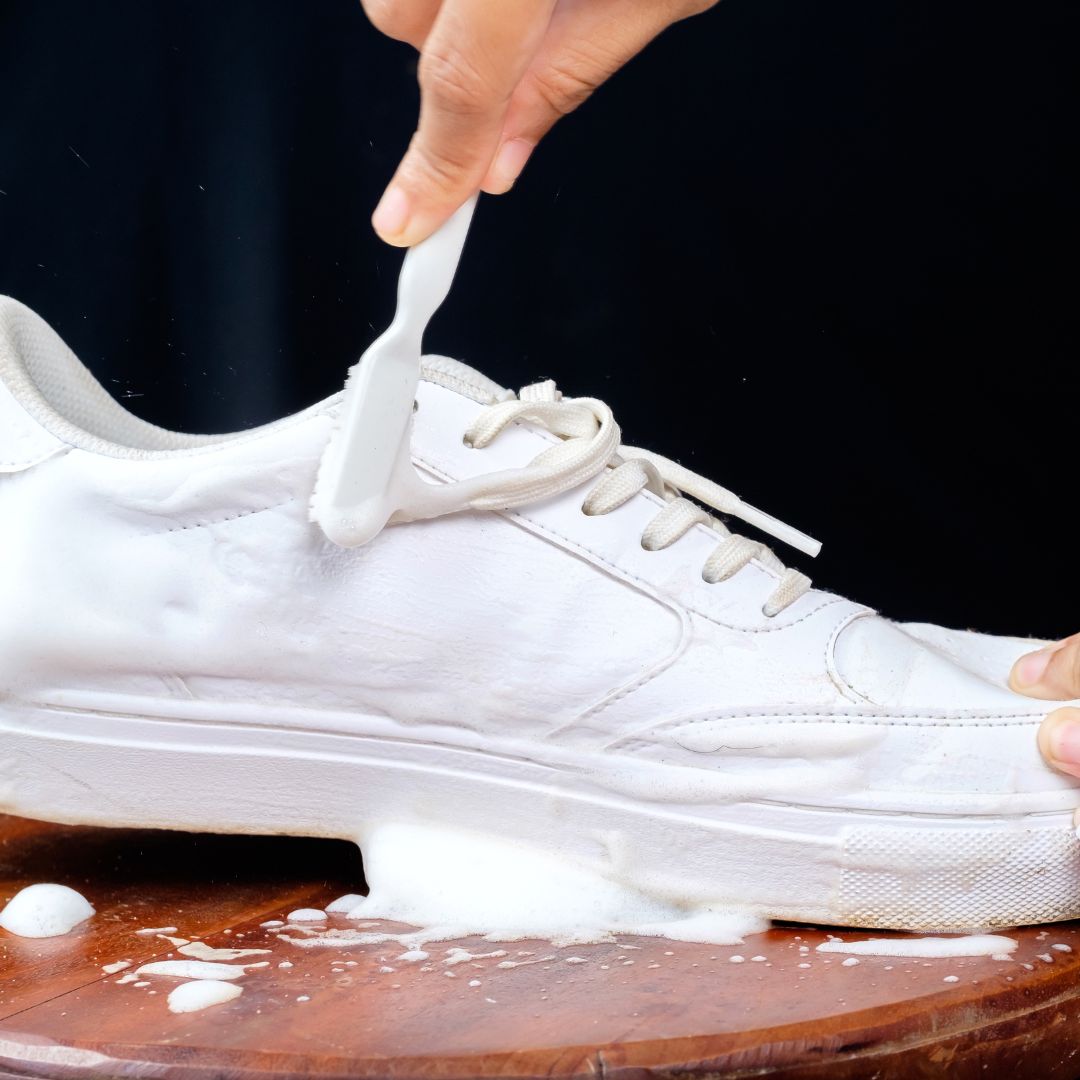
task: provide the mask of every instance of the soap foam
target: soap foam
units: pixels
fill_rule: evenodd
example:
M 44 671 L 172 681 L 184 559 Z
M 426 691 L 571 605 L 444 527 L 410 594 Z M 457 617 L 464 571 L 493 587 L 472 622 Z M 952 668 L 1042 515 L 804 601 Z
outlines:
M 184 943 L 178 950 L 184 956 L 203 961 L 231 961 L 251 956 L 269 955 L 272 950 L 262 949 L 242 949 L 212 948 L 201 942 Z
M 355 908 L 364 901 L 365 897 L 359 894 L 347 894 L 340 897 L 327 906 L 324 910 L 328 913 L 346 914 Z
M 291 912 L 288 916 L 288 922 L 293 923 L 303 923 L 312 922 L 317 923 L 326 921 L 327 915 L 323 910 L 311 908 L 302 908 Z
M 452 965 L 490 958 L 499 958 L 507 956 L 506 951 L 501 949 L 480 953 L 473 953 L 466 949 L 458 947 L 452 947 L 446 950 L 446 958 L 441 962 L 445 965 Z
M 186 979 L 231 981 L 243 977 L 246 968 L 242 965 L 231 965 L 193 960 L 185 961 L 158 961 L 141 966 L 135 973 L 140 976 L 161 976 Z
M 28 886 L 15 895 L 0 913 L 0 927 L 19 937 L 40 938 L 63 936 L 94 915 L 96 911 L 81 894 L 64 885 L 42 883 Z
M 230 983 L 211 979 L 185 983 L 175 988 L 168 996 L 167 1000 L 170 1011 L 177 1013 L 189 1013 L 199 1011 L 234 1000 L 242 994 L 242 988 Z
M 924 958 L 945 958 L 987 956 L 1008 956 L 1017 948 L 1018 942 L 1014 939 L 999 935 L 969 935 L 949 938 L 938 937 L 871 939 L 854 942 L 845 942 L 837 938 L 832 938 L 816 947 L 818 952 L 855 954 L 859 955 Z
M 749 909 L 690 906 L 639 891 L 587 867 L 568 862 L 508 842 L 448 829 L 388 824 L 372 828 L 360 839 L 371 893 L 348 911 L 348 920 L 388 920 L 421 928 L 405 934 L 332 930 L 310 933 L 303 939 L 283 935 L 283 940 L 309 947 L 397 942 L 409 949 L 418 949 L 427 942 L 448 940 L 478 934 L 493 942 L 534 938 L 564 945 L 612 942 L 616 933 L 666 937 L 676 940 L 722 944 L 740 944 L 746 935 L 767 930 L 769 922 Z

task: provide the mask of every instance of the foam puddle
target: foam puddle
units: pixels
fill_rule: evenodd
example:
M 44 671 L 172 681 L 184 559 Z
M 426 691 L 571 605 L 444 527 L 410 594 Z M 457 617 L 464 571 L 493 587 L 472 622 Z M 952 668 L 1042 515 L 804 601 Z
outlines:
M 583 956 L 560 957 L 546 948 L 536 953 L 519 950 L 511 959 L 505 949 L 452 945 L 434 960 L 428 944 L 477 936 L 491 943 L 526 939 L 548 941 L 556 949 L 569 945 L 617 943 L 616 936 L 633 935 L 718 945 L 742 944 L 746 937 L 770 929 L 770 923 L 752 910 L 680 902 L 668 894 L 644 892 L 619 880 L 616 859 L 598 856 L 593 864 L 572 863 L 544 853 L 482 836 L 431 827 L 389 825 L 373 829 L 362 838 L 370 895 L 346 894 L 322 909 L 300 908 L 259 925 L 268 935 L 304 950 L 397 945 L 392 961 L 465 982 L 474 990 L 484 984 L 472 968 L 491 974 L 533 965 L 589 963 Z M 171 1012 L 198 1012 L 236 999 L 243 991 L 234 983 L 275 959 L 270 949 L 216 947 L 163 933 L 176 927 L 135 930 L 169 940 L 184 959 L 151 962 L 115 980 L 119 985 L 151 986 L 143 977 L 159 976 L 184 981 L 167 995 Z M 960 936 L 876 938 L 847 942 L 834 935 L 817 947 L 817 952 L 847 954 L 841 965 L 855 971 L 862 956 L 937 959 L 984 957 L 1009 962 L 1019 942 L 999 933 Z M 810 968 L 811 946 L 798 945 L 799 968 Z M 767 962 L 767 956 L 728 956 L 730 963 Z M 396 969 L 379 955 L 379 974 L 394 976 Z M 332 974 L 345 976 L 345 963 L 332 960 Z M 1047 945 L 1059 955 L 1070 950 L 1068 944 Z M 622 954 L 615 959 L 626 968 L 636 962 Z M 104 969 L 118 972 L 129 964 L 121 961 Z M 282 959 L 276 967 L 288 970 L 293 963 Z M 1051 964 L 1055 958 L 1049 951 L 1039 959 Z M 623 942 L 620 950 L 641 947 Z M 604 972 L 616 962 L 598 964 Z M 307 1003 L 309 994 L 294 998 Z
M 95 909 L 81 894 L 64 885 L 42 883 L 28 886 L 15 895 L 0 913 L 0 927 L 18 936 L 31 938 L 62 937 L 95 914 Z
M 452 944 L 434 958 L 427 943 L 478 936 L 490 941 L 545 939 L 556 949 L 570 943 L 618 943 L 618 950 L 637 950 L 643 946 L 616 941 L 615 934 L 647 935 L 708 944 L 735 944 L 769 926 L 751 913 L 703 908 L 690 911 L 587 871 L 518 851 L 514 859 L 487 838 L 472 843 L 452 833 L 456 849 L 446 853 L 446 833 L 433 838 L 431 830 L 402 830 L 397 827 L 381 830 L 376 856 L 372 895 L 347 894 L 322 909 L 299 909 L 289 914 L 289 923 L 271 919 L 259 924 L 269 935 L 302 949 L 400 945 L 405 951 L 391 955 L 394 963 L 418 966 L 420 972 L 435 973 L 476 990 L 520 967 L 589 964 L 583 955 L 560 956 L 546 948 L 509 954 L 506 949 Z M 195 1013 L 236 1000 L 243 992 L 237 981 L 276 960 L 270 948 L 222 948 L 157 933 L 178 947 L 182 960 L 154 961 L 113 981 L 143 989 L 154 984 L 142 977 L 158 976 L 183 981 L 168 993 L 168 1009 L 174 1013 Z M 849 941 L 831 933 L 815 950 L 824 954 L 845 954 L 840 966 L 855 971 L 865 957 L 936 959 L 986 957 L 1009 963 L 1019 942 L 1001 934 L 877 938 Z M 429 854 L 434 839 L 446 860 L 482 854 L 483 860 L 460 865 L 454 875 Z M 633 957 L 602 955 L 599 971 L 633 966 Z M 1047 944 L 1039 959 L 1048 964 L 1072 949 L 1066 943 Z M 811 968 L 812 947 L 797 935 L 799 969 Z M 423 914 L 434 920 L 420 929 L 398 928 L 406 914 L 419 923 Z M 759 962 L 769 966 L 769 956 L 728 955 L 729 963 Z M 331 974 L 341 976 L 358 962 L 331 959 Z M 395 976 L 390 953 L 378 957 L 380 975 Z M 115 974 L 131 964 L 120 960 L 102 969 Z M 329 923 L 332 916 L 353 923 L 347 928 Z M 495 875 L 496 896 L 484 889 Z M 948 974 L 943 983 L 959 983 L 960 975 Z M 299 1004 L 313 1000 L 306 994 L 293 998 Z M 293 968 L 291 961 L 280 960 L 278 969 Z M 380 881 L 392 880 L 393 888 L 380 887 Z M 417 888 L 417 873 L 426 887 Z M 661 968 L 659 958 L 648 968 Z
M 868 956 L 924 958 L 948 958 L 990 956 L 995 958 L 1010 959 L 1018 944 L 1017 940 L 1001 935 L 969 935 L 949 938 L 941 937 L 869 939 L 855 942 L 847 942 L 833 938 L 817 946 L 815 951 L 825 953 L 839 953 Z
M 231 983 L 215 980 L 207 980 L 182 984 L 168 995 L 167 1001 L 169 1009 L 174 1013 L 187 1013 L 196 1012 L 234 1000 L 242 994 L 242 988 Z
M 241 978 L 246 972 L 246 967 L 242 965 L 231 965 L 193 960 L 185 961 L 158 961 L 143 965 L 134 973 L 139 976 L 162 976 L 182 979 L 231 981 Z
M 367 897 L 351 895 L 338 899 L 326 909 L 361 924 L 353 929 L 324 929 L 292 913 L 280 939 L 303 948 L 340 947 L 397 943 L 408 952 L 420 951 L 425 944 L 479 935 L 492 942 L 542 938 L 557 946 L 611 942 L 625 934 L 713 944 L 739 944 L 746 935 L 768 930 L 770 923 L 754 911 L 686 904 L 643 893 L 597 871 L 507 842 L 454 830 L 391 824 L 371 829 L 360 841 L 371 891 Z M 365 929 L 381 919 L 420 928 L 398 933 Z
M 269 955 L 272 950 L 260 949 L 212 948 L 201 942 L 184 943 L 178 948 L 178 952 L 185 956 L 195 960 L 213 962 L 226 962 L 253 956 Z
M 327 921 L 327 915 L 324 910 L 311 908 L 296 909 L 288 915 L 288 923 L 320 923 Z
M 453 947 L 447 950 L 446 957 L 442 960 L 442 964 L 451 966 L 463 963 L 470 963 L 484 959 L 505 957 L 507 954 L 505 950 L 500 949 L 482 953 L 473 953 L 466 949 L 458 947 Z
M 362 903 L 366 898 L 360 894 L 347 894 L 334 901 L 325 908 L 325 912 L 329 914 L 347 914 Z

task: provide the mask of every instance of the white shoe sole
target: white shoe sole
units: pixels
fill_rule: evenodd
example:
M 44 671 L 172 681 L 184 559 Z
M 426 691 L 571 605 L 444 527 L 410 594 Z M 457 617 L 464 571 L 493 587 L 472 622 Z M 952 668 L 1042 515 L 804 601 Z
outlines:
M 136 716 L 106 711 L 20 704 L 0 701 L 0 812 L 70 824 L 336 837 L 365 843 L 382 826 L 431 826 L 515 845 L 685 908 L 736 905 L 776 919 L 844 926 L 947 932 L 1080 918 L 1080 850 L 1065 792 L 1024 797 L 1023 812 L 1007 813 L 1008 800 L 993 800 L 994 813 L 894 813 L 754 800 L 725 803 L 650 801 L 647 782 L 634 791 L 612 782 L 603 757 L 552 749 L 547 765 L 511 753 L 435 744 L 422 731 L 391 725 L 385 719 L 350 716 L 348 732 L 329 719 L 320 730 L 270 723 L 274 709 L 232 708 L 252 719 L 244 724 L 190 715 L 204 702 L 167 703 L 188 716 Z M 368 850 L 364 861 L 370 881 L 380 874 Z M 467 893 L 469 881 L 439 885 Z

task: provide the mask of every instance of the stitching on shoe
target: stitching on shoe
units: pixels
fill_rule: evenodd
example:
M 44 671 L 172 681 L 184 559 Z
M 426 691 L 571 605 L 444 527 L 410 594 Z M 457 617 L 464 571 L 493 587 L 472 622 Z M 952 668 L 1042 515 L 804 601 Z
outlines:
M 171 450 L 139 450 L 101 440 L 92 444 L 80 441 L 83 433 L 76 429 L 65 437 L 51 428 L 44 420 L 39 421 L 50 434 L 57 438 L 62 438 L 71 449 L 91 456 L 152 465 L 158 462 L 202 457 L 230 451 L 237 447 L 254 445 L 265 439 L 273 439 L 282 434 L 295 431 L 314 421 L 331 420 L 340 406 L 340 393 L 300 412 L 266 424 L 221 436 L 219 440 Z
M 831 680 L 843 696 L 859 704 L 880 705 L 869 695 L 863 693 L 842 676 L 835 662 L 835 647 L 840 634 L 847 628 L 860 619 L 872 616 L 874 612 L 867 610 L 855 612 L 839 623 L 834 629 L 826 645 L 825 656 L 825 668 Z
M 500 511 L 503 516 L 524 521 L 538 530 L 561 540 L 581 553 L 588 555 L 614 572 L 618 577 L 635 582 L 651 590 L 655 590 L 656 586 L 628 570 L 617 565 L 598 552 L 566 536 L 554 529 L 520 513 Z M 807 620 L 822 610 L 834 604 L 851 602 L 839 597 L 832 597 L 797 619 L 777 626 L 754 627 L 731 623 L 726 623 L 691 604 L 672 600 L 687 611 L 724 628 L 749 633 L 771 633 L 785 630 Z
M 679 605 L 656 599 L 679 617 L 681 632 L 678 645 L 664 660 L 657 663 L 650 670 L 585 710 L 568 725 L 562 725 L 551 734 L 560 733 L 568 727 L 576 726 L 598 716 L 613 705 L 624 700 L 667 672 L 687 652 L 694 637 L 693 627 L 688 612 Z
M 966 727 L 1025 727 L 1041 723 L 1044 717 L 1043 713 L 993 715 L 985 713 L 978 713 L 961 716 L 941 714 L 907 714 L 903 716 L 892 716 L 880 713 L 849 713 L 841 715 L 826 713 L 805 713 L 795 717 L 779 713 L 760 713 L 710 716 L 690 721 L 675 721 L 667 731 L 673 730 L 676 725 L 694 726 L 707 722 L 735 722 L 764 720 L 771 724 L 794 724 L 819 725 L 823 722 L 836 724 L 908 727 L 928 727 L 943 724 L 951 724 Z
M 489 511 L 509 521 L 521 523 L 525 527 L 562 541 L 579 554 L 593 559 L 609 569 L 620 579 L 634 582 L 660 602 L 671 604 L 724 628 L 749 633 L 770 633 L 783 631 L 809 619 L 829 606 L 840 603 L 854 603 L 837 596 L 832 596 L 796 620 L 776 626 L 754 627 L 724 622 L 692 605 L 670 598 L 661 598 L 655 585 L 609 560 L 594 549 L 566 536 L 555 529 L 517 511 Z M 411 456 L 413 461 L 425 467 L 435 475 L 447 480 L 452 478 L 444 469 L 414 449 Z M 864 613 L 872 613 L 872 609 L 863 608 Z
M 519 522 L 539 532 L 562 541 L 578 553 L 595 560 L 615 573 L 621 579 L 634 582 L 654 595 L 657 590 L 656 586 L 628 570 L 617 565 L 595 550 L 575 540 L 519 511 L 492 511 L 507 520 Z M 841 597 L 833 596 L 797 619 L 777 626 L 756 627 L 733 623 L 727 623 L 691 604 L 671 599 L 667 602 L 677 604 L 685 610 L 726 629 L 755 634 L 779 632 L 805 621 L 827 607 L 837 603 L 854 603 Z M 411 454 L 412 460 L 448 482 L 454 479 L 453 474 L 417 450 L 414 445 Z M 754 566 L 772 578 L 777 576 L 754 562 Z M 872 609 L 863 607 L 864 612 L 871 613 Z
M 28 470 L 53 458 L 74 449 L 67 445 L 55 447 L 44 453 L 18 460 L 0 461 L 0 471 L 20 472 Z
M 163 535 L 180 531 L 186 531 L 201 528 L 233 521 L 282 507 L 297 500 L 297 496 L 290 496 L 288 499 L 256 509 L 244 511 L 221 518 L 206 521 L 202 521 L 157 531 L 150 535 Z
M 836 641 L 842 631 L 862 617 L 868 617 L 876 613 L 870 611 L 855 614 L 841 623 L 834 631 L 827 653 L 827 668 L 830 676 L 842 692 L 846 689 L 854 693 L 864 704 L 881 705 L 871 695 L 860 690 L 853 680 L 842 676 L 834 662 L 834 650 Z M 943 657 L 952 665 L 962 667 L 958 660 L 944 653 L 933 645 L 916 638 L 911 638 L 920 646 L 930 649 L 938 655 Z M 1041 712 L 1040 717 L 1046 715 Z
M 666 659 L 660 662 L 637 680 L 619 690 L 611 697 L 592 704 L 566 724 L 561 725 L 549 733 L 549 738 L 590 717 L 598 715 L 610 706 L 641 689 L 666 671 L 685 653 L 693 636 L 689 616 L 694 613 L 690 608 L 671 597 L 661 593 L 655 585 L 615 565 L 594 551 L 522 514 L 511 511 L 494 511 L 496 515 L 528 532 L 545 534 L 562 539 L 578 557 L 598 560 L 610 569 L 617 580 L 634 582 L 648 597 L 678 618 L 683 631 L 678 645 Z M 437 476 L 449 480 L 451 475 L 413 448 L 411 457 L 414 462 L 421 465 Z M 768 629 L 784 629 L 780 626 Z
M 520 421 L 514 421 L 514 426 L 524 435 L 545 447 L 558 444 L 561 440 L 555 435 L 540 428 L 527 425 Z M 782 575 L 765 564 L 755 557 L 747 564 L 775 581 L 779 581 Z M 687 531 L 687 535 L 692 531 L 705 537 L 715 544 L 717 535 L 713 529 L 699 521 Z M 644 488 L 636 495 L 652 503 L 659 512 L 668 504 L 664 500 Z M 449 482 L 461 478 L 440 468 L 429 461 L 424 462 Z M 438 383 L 429 384 L 437 391 L 442 390 L 452 394 L 457 393 Z M 414 446 L 412 450 L 412 457 L 422 461 Z M 468 394 L 456 394 L 473 400 Z

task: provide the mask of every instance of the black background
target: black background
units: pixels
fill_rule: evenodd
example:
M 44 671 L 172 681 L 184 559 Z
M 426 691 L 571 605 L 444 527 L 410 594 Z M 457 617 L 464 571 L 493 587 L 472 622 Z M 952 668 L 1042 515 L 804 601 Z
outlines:
M 543 143 L 511 196 L 483 199 L 454 292 L 428 338 L 429 348 L 464 358 L 509 386 L 552 375 L 567 392 L 602 395 L 613 404 L 628 440 L 664 451 L 826 542 L 812 571 L 818 582 L 897 616 L 1003 632 L 1060 635 L 1080 628 L 1073 516 L 1076 509 L 1076 176 L 1067 158 L 1075 132 L 1076 4 L 885 0 L 727 0 L 716 10 L 671 30 Z M 390 318 L 399 255 L 376 240 L 367 219 L 412 130 L 418 103 L 412 50 L 377 36 L 353 0 L 55 1 L 0 3 L 0 286 L 47 317 L 116 396 L 147 420 L 192 430 L 222 431 L 272 419 L 337 390 L 349 365 Z

